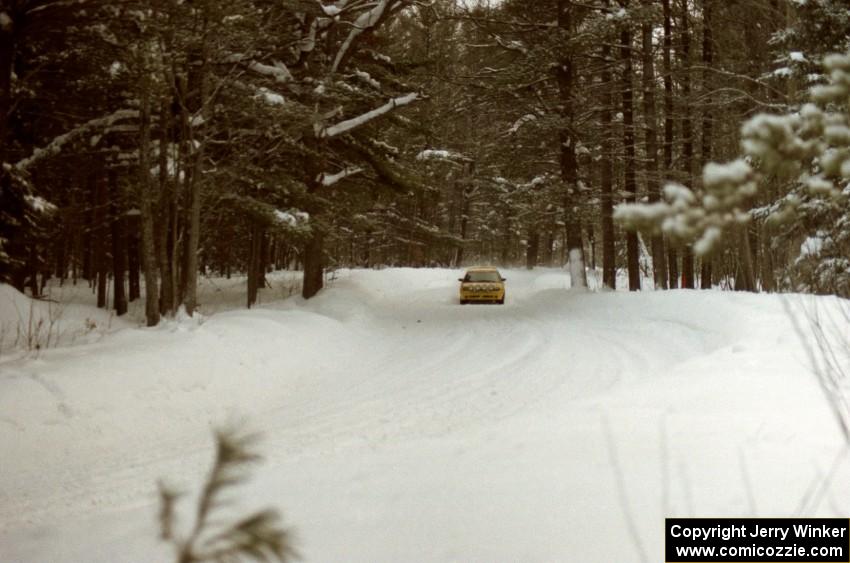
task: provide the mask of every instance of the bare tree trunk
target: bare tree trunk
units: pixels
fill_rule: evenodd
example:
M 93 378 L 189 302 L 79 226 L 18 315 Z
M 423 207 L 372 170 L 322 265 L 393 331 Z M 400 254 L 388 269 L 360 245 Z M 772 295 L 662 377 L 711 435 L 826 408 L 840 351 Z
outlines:
M 59 235 L 53 243 L 54 253 L 54 274 L 62 286 L 67 274 L 67 264 L 68 254 L 71 237 L 71 230 L 68 221 L 67 216 L 64 212 L 60 219 L 61 225 Z M 67 191 L 67 185 L 62 188 Z
M 13 8 L 19 5 L 23 9 L 25 3 L 15 2 L 9 7 L 9 2 L 3 1 L 2 8 L 11 22 L 5 25 L 0 25 L 0 162 L 6 162 L 9 143 L 7 137 L 9 133 L 9 121 L 12 110 L 12 80 L 14 73 L 15 60 L 20 30 L 24 29 L 24 15 Z M 0 194 L 11 185 L 11 178 L 6 169 L 0 166 L 0 179 L 4 180 L 0 188 Z M 25 37 L 20 40 L 25 44 Z
M 711 98 L 710 77 L 710 71 L 713 61 L 712 14 L 713 0 L 703 0 L 703 38 L 702 49 L 703 61 L 702 82 L 702 96 L 705 106 L 710 107 Z M 710 111 L 704 108 L 702 119 L 702 165 L 704 166 L 712 159 L 712 145 L 713 123 Z M 708 289 L 712 287 L 712 279 L 711 257 L 703 256 L 701 262 L 700 289 Z
M 139 178 L 142 243 L 142 264 L 145 281 L 146 316 L 147 326 L 154 326 L 158 324 L 160 317 L 158 298 L 159 297 L 154 240 L 152 208 L 150 199 L 151 193 L 151 184 L 149 159 L 150 141 L 150 85 L 146 69 L 142 69 L 141 76 L 141 91 L 139 141 Z
M 312 298 L 323 288 L 324 260 L 324 247 L 323 243 L 324 235 L 318 228 L 314 230 L 305 246 L 303 257 L 304 277 L 302 291 L 302 296 L 306 299 Z
M 171 257 L 169 232 L 176 228 L 172 220 L 174 201 L 173 184 L 169 178 L 168 156 L 169 138 L 169 132 L 171 124 L 170 111 L 167 101 L 163 99 L 160 104 L 159 159 L 159 181 L 160 195 L 158 205 L 158 219 L 156 231 L 156 255 L 161 277 L 161 283 L 159 303 L 160 314 L 169 315 L 173 314 L 175 306 L 175 289 L 173 281 L 173 263 Z
M 201 190 L 202 180 L 201 176 L 204 150 L 203 141 L 195 151 L 195 139 L 194 128 L 190 120 L 187 124 L 189 151 L 192 156 L 192 172 L 189 178 L 189 214 L 188 237 L 186 251 L 187 258 L 186 262 L 184 304 L 188 315 L 192 316 L 197 305 L 197 289 L 199 261 Z M 202 32 L 203 42 L 190 58 L 190 98 L 184 103 L 188 111 L 199 113 L 202 120 L 205 116 L 206 95 L 207 49 L 206 20 L 205 18 Z
M 509 212 L 506 207 L 506 211 L 503 217 L 504 221 L 502 232 L 499 262 L 502 265 L 508 265 L 511 241 L 510 227 L 511 221 L 511 217 Z
M 82 223 L 79 200 L 79 189 L 76 176 L 70 179 L 71 186 L 70 197 L 71 212 L 70 215 L 70 234 L 69 238 L 70 250 L 69 262 L 72 285 L 76 286 L 78 277 L 79 259 L 81 255 L 81 239 Z
M 543 239 L 542 256 L 541 260 L 544 266 L 548 267 L 552 267 L 552 261 L 554 240 L 554 236 L 551 230 L 547 230 Z
M 735 291 L 756 291 L 755 280 L 752 247 L 747 226 L 743 226 L 739 228 L 739 237 L 741 252 L 740 251 L 741 262 L 739 270 L 739 276 L 736 276 L 735 283 Z
M 72 242 L 74 238 L 73 209 L 73 204 L 67 200 L 73 192 L 73 190 L 70 177 L 66 177 L 61 180 L 62 192 L 67 195 L 62 197 L 61 205 L 63 209 L 59 217 L 59 222 L 60 226 L 59 235 L 55 241 L 54 248 L 55 269 L 54 274 L 59 281 L 60 287 L 64 285 L 64 281 L 67 277 L 69 259 L 72 255 Z
M 11 24 L 0 26 L 0 159 L 5 162 L 7 144 L 6 140 L 11 107 L 11 86 L 17 42 L 17 30 L 21 23 L 13 20 Z M 13 13 L 11 18 L 16 18 L 18 14 Z
M 12 81 L 18 38 L 18 31 L 22 26 L 18 20 L 20 15 L 3 1 L 3 10 L 8 9 L 11 23 L 6 25 L 0 25 L 0 163 L 6 163 L 8 157 L 9 139 L 9 124 L 12 107 Z M 13 181 L 11 171 L 4 166 L 0 166 L 0 206 L 8 212 L 11 208 L 25 205 L 22 194 L 13 189 Z M 4 258 L 0 258 L 0 274 L 20 291 L 24 290 L 24 272 L 20 265 L 6 258 L 6 252 L 2 252 Z M 11 245 L 17 246 L 20 242 L 15 228 L 8 228 L 8 225 L 3 225 L 3 232 L 0 232 L 0 237 L 6 239 L 4 251 L 8 251 Z
M 140 298 L 141 294 L 140 287 L 140 260 L 139 233 L 140 227 L 138 214 L 132 213 L 126 216 L 128 239 L 127 246 L 129 282 L 129 301 L 134 301 Z
M 90 207 L 85 213 L 84 221 L 87 221 L 88 225 L 84 230 L 82 240 L 82 252 L 83 256 L 82 265 L 82 277 L 88 282 L 88 286 L 92 288 L 92 282 L 95 278 L 93 264 L 93 248 L 92 237 L 94 206 L 93 201 L 94 188 L 89 183 L 88 177 L 85 181 L 89 193 L 86 194 L 85 201 L 92 202 Z
M 526 246 L 526 268 L 530 270 L 534 269 L 537 265 L 540 237 L 537 227 L 535 226 L 529 234 L 529 237 Z
M 577 139 L 574 133 L 574 121 L 575 115 L 573 93 L 575 78 L 575 71 L 571 54 L 565 54 L 559 62 L 556 71 L 562 108 L 561 116 L 566 125 L 559 131 L 561 173 L 564 186 L 563 199 L 566 228 L 566 243 L 572 287 L 587 287 L 582 238 L 582 231 L 579 213 L 580 195 L 578 177 L 578 164 L 575 147 Z M 558 0 L 558 26 L 570 35 L 573 30 L 573 3 L 569 0 Z
M 250 251 L 247 269 L 247 307 L 250 308 L 256 303 L 259 286 L 259 278 L 261 246 L 261 231 L 259 227 L 252 223 L 250 230 L 251 234 L 250 247 Z
M 462 188 L 459 192 L 460 198 L 460 231 L 459 233 L 462 243 L 456 250 L 454 261 L 454 267 L 459 267 L 463 264 L 466 238 L 468 234 L 469 217 L 471 204 L 473 183 L 476 171 L 476 166 L 474 161 L 464 164 L 465 177 L 461 181 Z
M 700 289 L 711 289 L 712 285 L 712 268 L 711 261 L 706 257 L 701 260 L 700 283 Z
M 612 160 L 613 156 L 612 137 L 608 132 L 612 130 L 612 117 L 613 97 L 611 92 L 613 87 L 610 67 L 611 47 L 606 43 L 602 48 L 603 68 L 601 74 L 602 87 L 601 114 L 602 128 L 605 133 L 602 142 L 602 154 L 600 169 L 601 199 L 602 261 L 603 284 L 610 289 L 616 289 L 616 265 L 615 238 L 613 216 L 613 179 Z
M 325 233 L 323 225 L 315 219 L 328 211 L 317 201 L 315 205 L 306 207 L 311 219 L 311 233 L 303 248 L 302 255 L 303 272 L 302 295 L 303 299 L 309 299 L 315 296 L 324 286 L 324 274 L 325 258 L 324 239 Z M 310 159 L 304 168 L 305 178 L 305 183 L 308 187 L 307 192 L 313 195 L 320 187 L 316 180 L 322 172 L 325 166 L 324 157 L 320 155 L 319 159 Z M 325 154 L 320 139 L 307 139 L 307 145 L 319 155 Z
M 632 37 L 630 28 L 626 25 L 621 31 L 620 38 L 620 57 L 622 64 L 622 101 L 623 123 L 623 144 L 625 156 L 624 169 L 624 189 L 627 194 L 626 202 L 633 203 L 637 201 L 637 188 L 635 178 L 635 148 L 632 67 Z M 627 230 L 627 266 L 630 292 L 641 290 L 638 235 L 635 230 Z
M 664 145 L 663 149 L 664 165 L 664 173 L 668 178 L 672 170 L 673 164 L 674 110 L 672 66 L 671 56 L 672 46 L 672 16 L 670 0 L 662 0 L 664 21 L 663 50 L 664 92 L 664 112 L 665 116 L 664 127 Z M 674 289 L 679 286 L 678 273 L 678 262 L 677 251 L 672 245 L 668 245 L 668 287 Z
M 644 22 L 641 27 L 642 37 L 643 102 L 645 124 L 646 166 L 646 180 L 649 203 L 659 202 L 660 196 L 657 128 L 657 117 L 655 97 L 656 86 L 652 36 L 654 28 L 650 22 Z M 668 288 L 667 267 L 663 237 L 655 234 L 651 239 L 651 250 L 653 261 L 654 284 L 656 289 L 664 289 Z M 652 4 L 654 0 L 643 0 L 644 4 L 648 6 Z
M 458 247 L 456 257 L 456 266 L 459 267 L 464 263 L 464 256 L 466 241 L 468 233 L 469 218 L 471 199 L 468 187 L 465 187 L 462 193 L 462 201 L 460 227 L 460 231 L 461 245 Z
M 105 308 L 107 304 L 107 278 L 108 274 L 107 257 L 107 222 L 106 211 L 108 205 L 105 172 L 99 168 L 93 173 L 94 201 L 94 265 L 96 278 L 97 308 Z
M 691 91 L 690 74 L 691 70 L 690 55 L 690 39 L 688 5 L 688 0 L 681 0 L 681 28 L 680 32 L 681 46 L 681 76 L 683 107 L 682 126 L 682 137 L 683 141 L 682 156 L 682 168 L 685 175 L 685 181 L 687 185 L 693 185 L 693 142 L 691 112 Z M 687 244 L 683 249 L 682 256 L 682 288 L 694 288 L 694 258 L 692 248 Z
M 588 245 L 590 253 L 590 269 L 595 271 L 597 266 L 596 245 L 595 233 L 593 225 L 589 224 L 587 227 L 587 235 Z
M 39 261 L 36 244 L 31 242 L 29 249 L 29 254 L 25 271 L 28 276 L 28 284 L 33 298 L 37 298 L 40 297 L 40 290 L 38 282 L 38 267 Z
M 265 288 L 267 284 L 266 275 L 269 262 L 270 240 L 263 228 L 260 232 L 261 240 L 258 265 L 258 286 L 260 289 Z
M 189 188 L 189 212 L 188 239 L 186 245 L 186 268 L 185 272 L 184 305 L 188 315 L 192 316 L 197 305 L 197 287 L 199 264 L 198 253 L 200 238 L 200 212 L 201 200 L 200 195 L 201 181 L 200 176 L 203 148 L 202 146 L 193 156 L 194 162 Z
M 112 220 L 111 222 L 112 240 L 113 300 L 113 306 L 118 316 L 123 316 L 127 312 L 128 304 L 125 289 L 126 251 L 126 224 L 124 215 L 123 198 L 120 193 L 117 172 L 109 169 L 108 174 Z
M 761 237 L 763 242 L 762 247 L 762 254 L 761 269 L 762 287 L 763 291 L 770 292 L 775 291 L 776 283 L 774 277 L 774 271 L 773 252 L 770 246 L 770 238 L 767 232 L 763 231 L 762 232 L 764 236 Z

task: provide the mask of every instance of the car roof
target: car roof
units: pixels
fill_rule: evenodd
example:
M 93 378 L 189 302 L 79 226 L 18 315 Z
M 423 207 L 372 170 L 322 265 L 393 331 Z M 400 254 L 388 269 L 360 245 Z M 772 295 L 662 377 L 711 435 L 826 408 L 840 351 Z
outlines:
M 470 272 L 491 271 L 498 271 L 497 268 L 493 267 L 471 267 L 473 268 L 469 268 L 465 271 Z

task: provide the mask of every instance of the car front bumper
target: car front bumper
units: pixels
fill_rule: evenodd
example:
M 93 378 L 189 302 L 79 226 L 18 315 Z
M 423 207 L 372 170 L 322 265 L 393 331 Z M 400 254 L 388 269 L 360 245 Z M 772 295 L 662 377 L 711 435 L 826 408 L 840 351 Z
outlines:
M 503 293 L 477 293 L 460 293 L 460 300 L 465 301 L 479 301 L 483 302 L 488 301 L 501 301 L 504 297 Z

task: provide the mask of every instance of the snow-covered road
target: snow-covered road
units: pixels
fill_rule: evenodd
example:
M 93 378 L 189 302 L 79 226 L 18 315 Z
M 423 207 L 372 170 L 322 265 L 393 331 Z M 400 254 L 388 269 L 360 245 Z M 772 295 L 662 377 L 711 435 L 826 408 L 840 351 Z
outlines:
M 558 270 L 508 271 L 508 297 L 505 306 L 459 306 L 456 301 L 457 271 L 398 269 L 379 271 L 344 271 L 316 300 L 282 300 L 257 309 L 222 312 L 198 322 L 171 322 L 155 329 L 125 328 L 96 343 L 51 350 L 37 358 L 0 364 L 0 562 L 144 562 L 169 560 L 168 548 L 157 541 L 155 486 L 159 477 L 195 493 L 211 458 L 211 427 L 240 421 L 263 433 L 264 462 L 241 491 L 241 507 L 279 507 L 296 531 L 306 561 L 656 561 L 662 556 L 663 516 L 791 515 L 800 510 L 826 515 L 841 514 L 850 497 L 845 487 L 816 488 L 844 446 L 780 296 L 693 291 L 629 293 L 565 291 L 569 278 Z M 850 471 L 843 461 L 833 482 L 845 482 Z

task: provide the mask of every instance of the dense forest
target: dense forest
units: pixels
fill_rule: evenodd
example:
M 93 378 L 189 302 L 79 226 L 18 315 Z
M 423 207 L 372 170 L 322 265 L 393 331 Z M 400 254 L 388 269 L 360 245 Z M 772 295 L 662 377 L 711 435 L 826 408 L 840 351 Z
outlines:
M 0 279 L 39 297 L 47 281 L 91 284 L 100 306 L 126 313 L 128 301 L 144 298 L 149 326 L 182 307 L 191 315 L 196 308 L 199 275 L 247 275 L 247 306 L 252 306 L 272 269 L 303 269 L 302 295 L 309 299 L 322 288 L 326 273 L 340 267 L 455 266 L 480 262 L 528 266 L 567 266 L 580 286 L 588 268 L 614 289 L 618 270 L 627 273 L 628 288 L 722 287 L 748 291 L 803 291 L 850 295 L 850 127 L 850 56 L 832 55 L 850 50 L 850 12 L 844 0 L 512 0 L 480 2 L 469 0 L 79 0 L 2 0 L 0 15 Z

